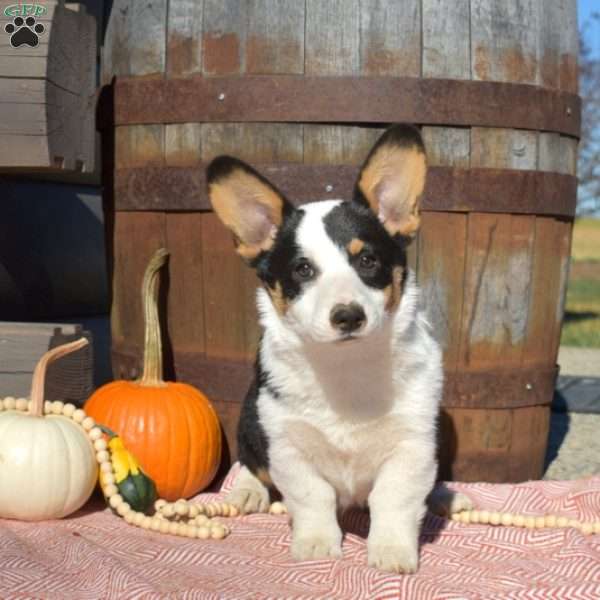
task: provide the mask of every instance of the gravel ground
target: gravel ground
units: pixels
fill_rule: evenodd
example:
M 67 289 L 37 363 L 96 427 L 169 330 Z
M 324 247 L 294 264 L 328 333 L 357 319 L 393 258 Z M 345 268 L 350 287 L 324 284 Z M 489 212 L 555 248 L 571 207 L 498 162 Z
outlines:
M 600 474 L 600 414 L 572 413 L 564 413 L 552 412 L 547 461 L 548 467 L 544 475 L 544 479 L 564 480 L 582 478 Z M 600 350 L 560 347 L 559 360 L 561 375 L 600 377 Z
M 577 479 L 600 474 L 600 414 L 566 413 L 554 413 L 552 415 L 547 461 L 550 463 L 544 475 L 544 479 L 563 480 Z

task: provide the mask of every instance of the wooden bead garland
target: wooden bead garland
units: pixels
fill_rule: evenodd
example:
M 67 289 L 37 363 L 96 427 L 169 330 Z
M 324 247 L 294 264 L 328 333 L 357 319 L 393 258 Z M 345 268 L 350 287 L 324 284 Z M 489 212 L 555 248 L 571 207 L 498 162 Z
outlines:
M 155 502 L 155 514 L 150 516 L 134 511 L 118 492 L 109 451 L 101 429 L 95 425 L 94 420 L 72 404 L 65 404 L 59 401 L 47 402 L 44 406 L 44 414 L 63 415 L 81 425 L 88 435 L 95 449 L 100 470 L 104 473 L 104 494 L 110 507 L 129 524 L 154 531 L 185 537 L 203 539 L 222 539 L 230 533 L 229 527 L 221 523 L 213 521 L 213 517 L 235 517 L 240 514 L 236 506 L 225 502 L 193 503 L 180 499 L 172 504 L 161 498 Z M 465 524 L 487 524 L 495 526 L 522 527 L 532 529 L 571 527 L 577 529 L 585 535 L 600 534 L 600 521 L 586 522 L 555 515 L 543 515 L 533 516 L 482 510 L 468 510 L 451 514 L 451 520 Z M 28 411 L 30 402 L 25 398 L 15 398 L 9 396 L 0 401 L 0 411 L 5 410 Z M 280 515 L 287 513 L 285 505 L 281 502 L 274 502 L 270 505 L 269 514 Z

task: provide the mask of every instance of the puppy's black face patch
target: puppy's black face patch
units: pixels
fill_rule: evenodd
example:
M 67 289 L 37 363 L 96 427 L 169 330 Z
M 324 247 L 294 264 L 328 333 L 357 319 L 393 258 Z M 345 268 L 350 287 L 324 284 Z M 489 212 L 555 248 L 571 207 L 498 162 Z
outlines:
M 364 205 L 354 202 L 343 202 L 331 210 L 323 219 L 326 233 L 336 245 L 347 252 L 349 262 L 366 285 L 378 289 L 383 289 L 393 284 L 394 278 L 394 269 L 398 267 L 406 268 L 406 248 L 405 241 L 400 237 L 392 238 L 385 229 L 372 211 Z
M 258 276 L 269 288 L 272 298 L 282 313 L 286 304 L 299 296 L 304 285 L 318 277 L 318 268 L 304 257 L 296 239 L 297 230 L 305 214 L 302 209 L 296 209 L 285 218 L 278 232 L 272 247 L 269 251 L 261 253 L 254 263 Z

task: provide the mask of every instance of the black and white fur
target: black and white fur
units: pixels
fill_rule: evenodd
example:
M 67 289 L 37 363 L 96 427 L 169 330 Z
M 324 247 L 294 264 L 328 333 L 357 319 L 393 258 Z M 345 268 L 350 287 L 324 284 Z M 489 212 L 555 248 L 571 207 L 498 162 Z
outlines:
M 257 299 L 263 333 L 256 363 L 256 376 L 243 405 L 238 434 L 242 470 L 227 500 L 246 512 L 267 510 L 269 503 L 268 486 L 274 485 L 281 493 L 293 520 L 292 556 L 299 560 L 341 556 L 342 535 L 336 512 L 351 505 L 369 506 L 371 518 L 368 546 L 368 565 L 396 572 L 414 572 L 418 565 L 418 532 L 436 476 L 436 426 L 442 383 L 442 355 L 425 319 L 413 273 L 407 268 L 406 247 L 418 225 L 418 199 L 423 187 L 425 171 L 424 149 L 418 130 L 408 126 L 393 126 L 382 136 L 365 162 L 352 200 L 321 201 L 294 208 L 278 190 L 246 164 L 229 157 L 216 158 L 208 169 L 209 194 L 216 212 L 235 235 L 239 251 L 254 268 L 263 284 Z M 454 497 L 453 507 L 469 504 L 463 497 Z

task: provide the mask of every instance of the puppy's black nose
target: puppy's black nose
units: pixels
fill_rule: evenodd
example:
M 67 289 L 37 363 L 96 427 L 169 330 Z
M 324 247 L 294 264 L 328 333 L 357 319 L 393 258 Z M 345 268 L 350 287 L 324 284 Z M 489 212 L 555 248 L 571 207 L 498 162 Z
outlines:
M 353 302 L 349 304 L 336 304 L 332 309 L 330 315 L 330 320 L 333 327 L 344 333 L 351 333 L 359 329 L 366 321 L 366 316 L 364 310 L 359 304 Z

